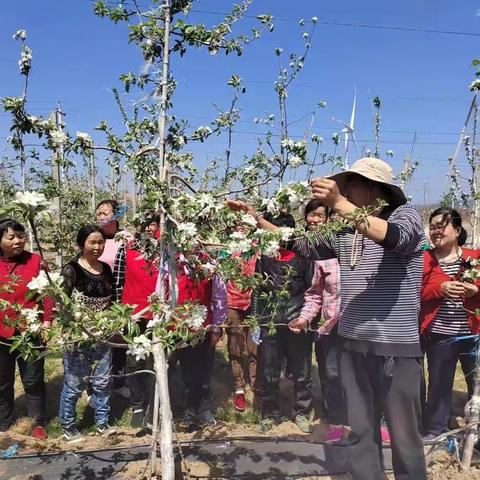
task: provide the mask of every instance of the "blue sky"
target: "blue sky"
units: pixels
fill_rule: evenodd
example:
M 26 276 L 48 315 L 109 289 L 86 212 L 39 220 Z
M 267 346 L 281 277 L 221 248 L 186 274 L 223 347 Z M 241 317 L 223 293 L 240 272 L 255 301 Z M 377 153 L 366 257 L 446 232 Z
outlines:
M 192 125 L 207 125 L 215 116 L 214 103 L 227 109 L 231 93 L 226 83 L 233 72 L 243 78 L 248 92 L 241 100 L 242 118 L 234 138 L 234 160 L 238 162 L 255 148 L 255 137 L 266 129 L 252 123 L 255 117 L 278 112 L 272 86 L 278 70 L 278 60 L 273 53 L 275 47 L 282 47 L 284 52 L 301 51 L 303 44 L 298 19 L 316 16 L 320 19 L 306 66 L 289 93 L 288 112 L 290 120 L 302 117 L 320 100 L 328 102 L 328 106 L 316 115 L 312 132 L 326 138 L 325 151 L 332 151 L 330 136 L 343 127 L 333 118 L 349 119 L 355 84 L 358 94 L 356 133 L 359 147 L 372 147 L 374 138 L 369 96 L 380 95 L 382 102 L 382 154 L 391 149 L 395 152 L 391 163 L 396 171 L 400 170 L 404 157 L 410 152 L 413 134 L 418 131 L 414 157 L 421 162 L 409 191 L 416 202 L 423 203 L 425 183 L 429 183 L 429 201 L 437 201 L 448 169 L 447 159 L 453 152 L 471 100 L 468 84 L 473 80 L 472 58 L 480 57 L 478 36 L 444 34 L 329 25 L 321 22 L 378 25 L 479 33 L 478 1 L 454 2 L 443 0 L 388 2 L 380 0 L 319 1 L 255 0 L 249 14 L 270 13 L 277 18 L 275 30 L 247 48 L 242 57 L 209 56 L 206 52 L 191 51 L 182 60 L 174 59 L 173 68 L 179 84 L 175 98 L 175 113 L 190 120 Z M 28 43 L 33 51 L 33 67 L 30 86 L 30 110 L 36 115 L 47 114 L 54 109 L 58 99 L 67 115 L 67 124 L 70 131 L 90 131 L 104 118 L 116 127 L 121 123 L 109 89 L 119 85 L 118 78 L 121 73 L 141 69 L 140 53 L 127 44 L 126 27 L 95 17 L 92 12 L 92 2 L 85 0 L 46 0 L 42 2 L 19 0 L 3 4 L 0 34 L 0 96 L 15 96 L 21 93 L 22 84 L 17 68 L 19 44 L 12 40 L 12 34 L 21 27 L 28 31 Z M 222 17 L 211 12 L 226 12 L 231 2 L 227 0 L 198 0 L 193 7 L 192 20 L 212 25 Z M 215 138 L 194 148 L 199 163 L 204 164 L 225 150 L 224 138 Z M 8 116 L 0 112 L 0 150 L 5 152 L 5 140 L 8 133 Z M 308 117 L 291 128 L 291 135 L 301 139 L 309 123 Z M 467 174 L 466 157 L 460 156 L 458 165 Z M 126 105 L 138 97 L 124 95 Z M 253 26 L 253 20 L 247 19 L 245 27 Z

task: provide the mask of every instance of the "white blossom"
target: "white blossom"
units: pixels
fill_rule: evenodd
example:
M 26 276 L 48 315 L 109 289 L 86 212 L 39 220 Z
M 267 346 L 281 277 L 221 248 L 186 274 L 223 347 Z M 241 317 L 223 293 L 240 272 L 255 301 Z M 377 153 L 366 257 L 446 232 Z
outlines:
M 29 290 L 34 290 L 40 293 L 43 293 L 45 289 L 49 287 L 50 283 L 46 274 L 45 271 L 41 270 L 38 276 L 34 278 L 26 285 Z M 58 273 L 49 273 L 50 278 L 53 283 L 59 284 L 63 281 L 63 277 Z
M 210 127 L 206 126 L 199 126 L 194 132 L 192 137 L 199 140 L 203 142 L 208 136 L 212 134 L 212 131 Z
M 39 318 L 39 310 L 35 308 L 25 308 L 20 311 L 21 316 L 25 318 L 26 322 L 26 330 L 31 333 L 37 333 L 41 328 L 41 324 Z
M 251 248 L 251 243 L 242 232 L 236 231 L 230 234 L 231 241 L 228 245 L 227 250 L 231 253 L 243 253 L 249 251 Z
M 211 274 L 215 273 L 216 267 L 215 263 L 207 262 L 206 263 L 201 265 L 202 269 L 210 274 Z
M 27 75 L 31 67 L 32 59 L 32 51 L 29 47 L 25 46 L 23 46 L 21 53 L 20 60 L 19 58 L 18 63 L 19 69 L 21 74 L 26 75 Z
M 46 198 L 44 194 L 36 192 L 28 192 L 30 191 L 22 192 L 16 192 L 14 203 L 24 206 L 29 207 L 35 208 L 42 207 L 50 207 L 50 202 Z
M 147 328 L 153 328 L 163 322 L 162 317 L 163 316 L 158 315 L 154 315 L 152 319 L 148 321 L 147 326 Z
M 318 23 L 319 20 L 318 17 L 314 16 L 311 18 L 311 22 L 314 24 Z
M 394 151 L 390 149 L 388 151 L 387 149 L 386 156 L 393 157 L 394 155 Z
M 268 257 L 278 257 L 280 246 L 279 242 L 275 240 L 272 240 L 265 246 L 263 250 L 263 254 Z
M 192 238 L 196 236 L 197 234 L 197 229 L 194 223 L 190 222 L 186 222 L 184 223 L 180 223 L 177 227 L 177 229 L 179 233 L 182 237 L 188 238 Z
M 480 78 L 479 78 L 475 80 L 470 84 L 470 91 L 479 91 L 480 89 Z
M 198 215 L 207 215 L 212 212 L 215 208 L 215 201 L 214 197 L 210 194 L 203 192 L 196 197 L 196 203 L 199 208 L 202 208 L 202 211 L 198 213 L 200 214 Z
M 76 135 L 76 139 L 88 144 L 92 143 L 92 139 L 88 133 L 82 132 L 78 132 L 77 130 Z
M 287 227 L 280 227 L 279 230 L 280 235 L 281 233 L 281 237 L 282 241 L 288 241 L 293 235 L 295 230 L 293 229 L 295 228 Z
M 151 342 L 146 336 L 142 334 L 137 337 L 133 338 L 132 342 L 128 347 L 127 354 L 134 356 L 137 361 L 146 359 L 149 355 L 152 347 Z
M 266 207 L 268 212 L 274 215 L 277 213 L 278 213 L 280 206 L 278 201 L 274 196 L 273 198 L 269 200 Z
M 64 145 L 67 141 L 67 137 L 65 133 L 59 130 L 52 130 L 50 133 L 50 137 L 52 141 L 55 145 Z
M 16 40 L 22 40 L 22 41 L 27 39 L 27 34 L 26 30 L 22 29 L 20 29 L 13 34 L 13 39 Z
M 287 189 L 288 200 L 289 204 L 292 209 L 298 208 L 301 204 L 301 199 L 293 189 Z
M 195 305 L 192 309 L 188 316 L 185 320 L 187 327 L 195 331 L 202 327 L 207 317 L 207 308 L 203 305 Z
M 236 241 L 240 241 L 245 239 L 246 238 L 245 234 L 239 231 L 235 231 L 230 234 L 230 239 Z
M 243 214 L 241 219 L 242 223 L 251 227 L 256 227 L 257 225 L 257 223 L 256 218 L 249 214 Z
M 304 39 L 308 39 L 309 37 L 309 36 L 308 32 L 303 32 L 302 36 Z
M 302 158 L 297 155 L 295 155 L 289 158 L 289 164 L 292 168 L 296 168 L 300 166 L 304 163 Z

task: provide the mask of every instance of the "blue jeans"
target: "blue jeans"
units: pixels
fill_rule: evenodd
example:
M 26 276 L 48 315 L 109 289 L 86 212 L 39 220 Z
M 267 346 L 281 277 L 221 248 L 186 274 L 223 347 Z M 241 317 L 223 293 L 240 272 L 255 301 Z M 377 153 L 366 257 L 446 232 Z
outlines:
M 72 428 L 76 422 L 76 408 L 77 402 L 82 392 L 86 387 L 86 377 L 92 376 L 91 382 L 93 390 L 92 405 L 95 411 L 95 424 L 100 425 L 108 423 L 110 408 L 109 401 L 111 388 L 110 375 L 112 352 L 110 347 L 103 345 L 97 345 L 90 348 L 86 347 L 77 347 L 65 352 L 63 356 L 64 374 L 64 381 L 60 399 L 59 419 L 63 428 Z

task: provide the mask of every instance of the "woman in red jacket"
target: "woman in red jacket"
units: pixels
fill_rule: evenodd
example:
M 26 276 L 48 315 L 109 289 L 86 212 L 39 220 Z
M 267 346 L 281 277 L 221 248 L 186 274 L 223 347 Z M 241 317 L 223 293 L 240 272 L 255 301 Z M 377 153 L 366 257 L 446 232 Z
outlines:
M 25 321 L 25 329 L 30 332 L 37 346 L 41 345 L 40 333 L 41 329 L 50 327 L 53 307 L 53 302 L 48 300 L 43 301 L 43 305 L 39 305 L 35 300 L 26 298 L 29 289 L 27 285 L 31 280 L 39 275 L 42 268 L 41 257 L 25 250 L 26 240 L 25 227 L 12 219 L 0 221 L 0 305 L 5 302 L 8 308 L 0 308 L 0 432 L 7 430 L 15 422 L 14 405 L 14 394 L 15 368 L 17 363 L 25 393 L 29 417 L 34 419 L 35 425 L 32 431 L 32 437 L 39 439 L 46 439 L 47 435 L 44 429 L 45 423 L 45 402 L 44 357 L 29 359 L 25 359 L 10 351 L 11 338 L 19 334 L 20 328 L 17 321 L 22 316 Z
M 449 208 L 439 208 L 430 215 L 430 236 L 433 249 L 425 252 L 420 319 L 420 326 L 424 350 L 427 357 L 429 377 L 428 396 L 423 420 L 425 440 L 430 440 L 447 430 L 450 416 L 453 384 L 457 362 L 460 361 L 467 382 L 469 398 L 473 392 L 473 373 L 475 366 L 475 358 L 473 354 L 475 345 L 473 339 L 452 340 L 455 338 L 479 333 L 479 317 L 473 312 L 480 307 L 479 281 L 467 281 L 468 271 L 472 269 L 469 260 L 480 258 L 477 250 L 462 248 L 466 240 L 466 232 L 462 226 L 461 218 L 458 212 Z

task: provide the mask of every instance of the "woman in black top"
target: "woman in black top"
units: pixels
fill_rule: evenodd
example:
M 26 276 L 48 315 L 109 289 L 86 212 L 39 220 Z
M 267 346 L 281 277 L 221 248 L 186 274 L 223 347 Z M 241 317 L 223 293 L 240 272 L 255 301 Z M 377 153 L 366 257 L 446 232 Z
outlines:
M 63 360 L 64 366 L 64 382 L 60 400 L 60 410 L 59 415 L 63 433 L 62 439 L 70 443 L 78 442 L 84 439 L 76 425 L 76 405 L 79 397 L 86 386 L 85 378 L 91 376 L 92 380 L 93 393 L 90 402 L 95 411 L 96 432 L 106 437 L 115 431 L 108 425 L 110 389 L 111 348 L 103 344 L 95 343 L 89 346 L 81 345 L 75 345 L 64 352 Z M 77 243 L 81 251 L 79 256 L 65 265 L 62 271 L 65 291 L 75 302 L 82 304 L 94 311 L 101 311 L 110 307 L 113 289 L 113 275 L 109 265 L 98 260 L 104 251 L 105 239 L 99 226 L 93 225 L 86 225 L 79 230 L 77 237 Z

